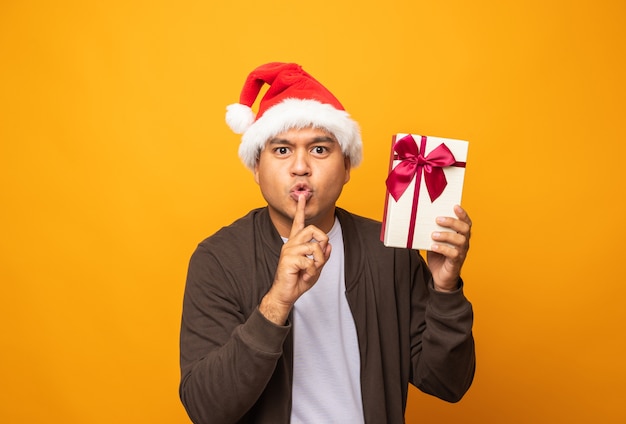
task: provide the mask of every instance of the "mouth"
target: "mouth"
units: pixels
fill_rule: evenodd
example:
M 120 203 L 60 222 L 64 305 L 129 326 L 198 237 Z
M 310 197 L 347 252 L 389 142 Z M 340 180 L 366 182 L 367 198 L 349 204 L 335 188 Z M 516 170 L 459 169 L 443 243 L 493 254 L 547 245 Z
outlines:
M 305 195 L 305 197 L 307 201 L 311 198 L 313 194 L 313 190 L 308 186 L 305 184 L 295 184 L 290 190 L 290 194 L 291 198 L 297 201 L 300 195 Z

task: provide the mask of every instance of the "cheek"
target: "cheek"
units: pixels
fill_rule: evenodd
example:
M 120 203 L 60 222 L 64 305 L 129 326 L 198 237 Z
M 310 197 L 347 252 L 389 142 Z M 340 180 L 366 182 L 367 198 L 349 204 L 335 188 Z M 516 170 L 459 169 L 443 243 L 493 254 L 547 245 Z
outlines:
M 263 168 L 255 173 L 255 179 L 260 188 L 262 193 L 266 196 L 272 196 L 273 193 L 279 191 L 280 183 L 279 178 L 277 178 L 277 172 L 273 172 L 267 168 Z
M 257 184 L 262 185 L 266 184 L 269 181 L 271 181 L 271 167 L 269 163 L 264 158 L 263 152 L 261 152 L 261 156 L 257 162 L 254 171 L 254 177 Z

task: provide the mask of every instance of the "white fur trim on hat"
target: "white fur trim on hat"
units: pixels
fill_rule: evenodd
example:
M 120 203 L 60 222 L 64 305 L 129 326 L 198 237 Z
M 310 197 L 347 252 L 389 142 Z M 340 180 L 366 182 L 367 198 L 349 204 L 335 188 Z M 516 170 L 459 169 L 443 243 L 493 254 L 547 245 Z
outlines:
M 344 155 L 350 158 L 351 166 L 355 167 L 360 164 L 362 157 L 362 144 L 359 126 L 346 111 L 339 110 L 328 104 L 321 103 L 315 100 L 289 98 L 271 107 L 244 132 L 239 149 L 239 155 L 246 167 L 253 170 L 260 152 L 271 138 L 287 130 L 297 128 L 313 127 L 325 129 L 335 136 L 341 148 Z

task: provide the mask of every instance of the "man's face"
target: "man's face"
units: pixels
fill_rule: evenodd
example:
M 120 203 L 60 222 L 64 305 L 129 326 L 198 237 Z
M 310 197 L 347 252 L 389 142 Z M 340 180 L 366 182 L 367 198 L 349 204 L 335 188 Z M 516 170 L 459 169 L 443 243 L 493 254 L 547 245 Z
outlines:
M 302 193 L 306 198 L 306 224 L 316 225 L 322 230 L 328 232 L 334 223 L 335 203 L 341 192 L 344 184 L 348 182 L 350 177 L 350 160 L 345 158 L 337 141 L 333 135 L 321 129 L 305 128 L 288 130 L 269 140 L 261 152 L 254 170 L 255 180 L 259 185 L 262 193 L 269 206 L 270 217 L 282 236 L 288 238 L 295 213 L 298 198 Z

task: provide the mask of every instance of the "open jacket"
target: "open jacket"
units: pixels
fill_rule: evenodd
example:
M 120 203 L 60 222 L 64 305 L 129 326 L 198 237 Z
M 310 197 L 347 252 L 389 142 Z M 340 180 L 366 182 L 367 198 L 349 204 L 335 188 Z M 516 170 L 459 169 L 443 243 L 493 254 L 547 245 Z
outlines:
M 293 353 L 291 325 L 278 326 L 266 320 L 258 310 L 259 303 L 272 284 L 283 241 L 271 221 L 267 208 L 257 209 L 200 243 L 191 258 L 184 297 L 180 342 L 181 368 L 180 398 L 194 423 L 288 423 L 290 418 Z M 471 305 L 464 296 L 461 281 L 458 290 L 452 293 L 437 293 L 432 286 L 432 275 L 417 251 L 384 247 L 380 240 L 380 223 L 336 208 L 336 213 L 341 225 L 344 239 L 346 296 L 356 325 L 361 362 L 361 382 L 365 423 L 403 423 L 409 382 L 425 392 L 451 402 L 459 401 L 472 383 L 475 366 L 475 355 L 472 331 L 473 315 Z

